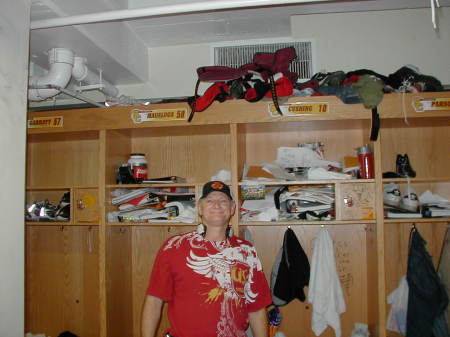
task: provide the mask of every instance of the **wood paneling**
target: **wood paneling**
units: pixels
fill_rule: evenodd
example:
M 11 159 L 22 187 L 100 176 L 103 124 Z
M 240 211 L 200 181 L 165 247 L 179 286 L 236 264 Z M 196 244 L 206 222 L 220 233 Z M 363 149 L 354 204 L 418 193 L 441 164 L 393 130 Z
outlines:
M 75 134 L 59 134 L 52 137 L 48 135 L 36 136 L 32 137 L 33 140 L 28 142 L 27 154 L 27 186 L 46 186 L 89 185 L 96 185 L 98 182 L 98 138 L 90 132 L 85 135 Z
M 163 242 L 171 236 L 179 233 L 193 230 L 194 226 L 141 226 L 132 228 L 132 240 L 133 244 L 132 253 L 132 288 L 133 322 L 133 337 L 140 337 L 140 320 L 142 307 L 153 263 L 157 253 Z M 162 336 L 164 331 L 169 325 L 166 310 L 165 310 L 161 320 L 160 326 L 158 330 L 157 336 Z M 131 336 L 129 333 L 127 336 Z
M 122 164 L 127 162 L 131 152 L 132 154 L 131 143 L 130 130 L 113 130 L 111 131 L 107 131 L 105 136 L 106 140 L 106 145 L 105 154 L 106 158 L 104 178 L 106 184 L 116 184 L 116 171 Z
M 216 173 L 222 169 L 231 170 L 230 155 L 230 138 L 228 125 L 195 127 L 194 126 L 185 128 L 180 127 L 170 128 L 161 128 L 145 130 L 136 130 L 133 133 L 131 151 L 138 153 L 145 153 L 148 164 L 148 175 L 150 178 L 155 177 L 161 177 L 173 175 L 186 178 L 191 183 L 208 181 Z
M 336 97 L 292 97 L 288 101 L 329 102 L 330 112 L 326 114 L 272 117 L 267 112 L 269 102 L 250 103 L 232 100 L 223 103 L 215 102 L 206 111 L 196 114 L 192 122 L 176 121 L 133 123 L 129 114 L 134 107 L 123 107 L 30 113 L 29 117 L 64 116 L 64 128 L 28 130 L 27 179 L 27 201 L 47 198 L 56 204 L 65 190 L 73 191 L 91 189 L 98 192 L 100 218 L 97 226 L 81 226 L 73 220 L 65 226 L 36 223 L 27 227 L 26 302 L 26 330 L 56 336 L 65 329 L 84 337 L 139 336 L 141 310 L 150 271 L 157 251 L 166 238 L 178 232 L 190 230 L 196 225 L 172 224 L 107 224 L 106 213 L 117 208 L 110 203 L 110 191 L 117 187 L 115 170 L 134 152 L 145 152 L 149 167 L 149 178 L 173 175 L 185 177 L 199 196 L 201 185 L 220 169 L 231 170 L 231 188 L 237 196 L 244 164 L 259 164 L 275 161 L 278 147 L 320 141 L 325 145 L 325 159 L 340 162 L 344 156 L 356 156 L 355 148 L 369 142 L 371 113 L 360 104 L 344 104 Z M 411 104 L 414 94 L 386 94 L 378 109 L 382 119 L 379 141 L 374 142 L 376 178 L 364 182 L 375 186 L 376 220 L 337 220 L 326 223 L 334 242 L 338 269 L 348 310 L 341 317 L 343 336 L 349 336 L 356 322 L 368 323 L 372 336 L 386 337 L 385 318 L 387 312 L 386 297 L 397 285 L 405 271 L 409 233 L 412 223 L 408 220 L 383 220 L 383 186 L 390 182 L 397 182 L 403 191 L 409 182 L 405 179 L 382 179 L 382 172 L 395 170 L 396 155 L 407 153 L 418 176 L 409 183 L 419 194 L 427 190 L 450 199 L 450 157 L 447 152 L 450 141 L 450 111 L 414 112 Z M 268 278 L 286 227 L 284 223 L 259 223 L 248 224 Z M 310 305 L 295 300 L 282 309 L 283 317 L 282 329 L 288 337 L 312 337 Z M 435 263 L 449 219 L 421 219 L 415 225 L 427 241 L 427 246 Z M 309 257 L 320 226 L 313 222 L 298 222 L 291 224 Z M 185 102 L 141 107 L 147 109 L 189 107 Z M 159 329 L 159 336 L 168 325 L 166 307 Z M 421 93 L 422 97 L 449 97 L 444 93 Z M 329 327 L 322 336 L 331 337 L 335 334 Z M 327 181 L 333 184 L 351 184 L 351 181 Z M 232 221 L 236 230 L 239 224 L 237 214 Z M 406 114 L 408 125 L 403 121 Z
M 251 164 L 258 164 L 275 161 L 278 147 L 294 147 L 301 143 L 308 143 L 321 141 L 324 145 L 325 159 L 333 161 L 339 161 L 343 160 L 344 156 L 355 156 L 356 152 L 355 148 L 363 145 L 369 141 L 364 136 L 364 129 L 370 129 L 370 124 L 366 121 L 325 121 L 320 123 L 306 122 L 272 123 L 251 124 L 245 125 L 246 145 L 245 151 L 246 155 L 246 163 Z
M 379 336 L 380 324 L 379 306 L 380 282 L 380 274 L 379 272 L 380 268 L 378 258 L 378 251 L 377 228 L 376 224 L 366 224 L 366 244 L 365 248 L 366 254 L 366 264 L 365 264 L 367 275 L 366 291 L 367 311 L 367 322 L 371 336 Z
M 450 141 L 450 134 L 449 130 L 450 122 L 450 118 L 439 118 L 427 120 L 409 120 L 409 125 L 404 124 L 404 120 L 393 120 L 383 121 L 383 126 L 381 130 L 381 148 L 383 159 L 382 168 L 383 172 L 390 171 L 396 172 L 396 160 L 397 154 L 408 154 L 411 165 L 416 172 L 418 178 L 431 177 L 449 177 L 450 157 L 448 153 Z
M 80 336 L 97 337 L 99 333 L 99 323 L 98 314 L 99 310 L 98 257 L 98 229 L 94 227 L 62 226 L 46 226 L 32 227 L 28 226 L 26 233 L 26 331 L 37 333 L 44 333 L 50 336 L 57 336 L 62 332 L 68 330 Z
M 368 311 L 367 295 L 366 230 L 365 225 L 335 225 L 326 227 L 333 240 L 337 271 L 339 275 L 346 304 L 346 312 L 341 315 L 342 336 L 350 336 L 356 322 L 367 323 L 367 315 Z M 251 233 L 265 272 L 267 279 L 270 280 L 270 275 L 275 256 L 282 245 L 283 237 L 287 227 L 266 225 L 257 227 L 247 226 Z M 284 332 L 286 336 L 298 336 L 311 337 L 316 336 L 311 329 L 311 304 L 305 302 L 303 303 L 296 299 L 287 305 L 281 308 L 283 318 L 280 330 Z M 320 229 L 320 225 L 310 225 L 308 226 L 291 226 L 311 262 L 311 257 L 315 239 Z M 321 336 L 329 337 L 334 336 L 334 332 L 330 327 Z M 308 289 L 304 288 L 306 295 Z
M 132 278 L 132 232 L 131 228 L 125 227 L 108 227 L 106 234 L 106 290 L 107 336 L 111 337 L 130 336 L 133 328 L 133 316 L 132 295 L 133 291 Z

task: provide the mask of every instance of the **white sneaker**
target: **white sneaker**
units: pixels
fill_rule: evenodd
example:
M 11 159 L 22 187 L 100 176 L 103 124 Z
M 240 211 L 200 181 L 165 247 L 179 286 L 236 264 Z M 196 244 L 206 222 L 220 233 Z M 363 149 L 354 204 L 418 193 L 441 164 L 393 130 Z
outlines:
M 390 182 L 392 183 L 390 183 L 384 187 L 383 200 L 384 198 L 384 204 L 387 205 L 395 207 L 400 207 L 401 201 L 401 195 L 399 187 L 397 184 Z
M 401 199 L 400 208 L 404 209 L 411 212 L 417 212 L 419 207 L 419 201 L 416 192 L 411 187 L 407 187 L 407 188 Z

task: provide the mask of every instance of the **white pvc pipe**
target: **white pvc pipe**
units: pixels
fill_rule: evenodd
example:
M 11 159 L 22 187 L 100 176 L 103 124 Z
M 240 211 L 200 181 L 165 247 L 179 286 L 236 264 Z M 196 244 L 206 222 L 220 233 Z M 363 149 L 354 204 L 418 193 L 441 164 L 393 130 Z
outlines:
M 120 91 L 115 87 L 88 68 L 86 64 L 86 58 L 80 57 L 75 57 L 72 71 L 72 75 L 76 81 L 83 82 L 90 84 L 102 84 L 104 88 L 98 89 L 102 92 L 109 97 L 117 97 Z
M 86 63 L 86 58 L 82 57 L 75 56 L 72 71 L 72 75 L 76 81 L 82 81 L 87 75 L 88 69 L 85 63 Z
M 72 70 L 74 59 L 74 54 L 72 50 L 63 48 L 53 48 L 48 51 L 50 69 L 46 75 L 38 77 L 31 77 L 29 81 L 29 85 L 31 89 L 28 90 L 28 99 L 32 101 L 41 101 L 54 96 L 61 92 L 56 87 L 66 87 L 72 75 Z M 38 87 L 47 87 L 49 86 L 54 89 L 41 89 Z
M 104 22 L 157 16 L 181 14 L 188 13 L 232 9 L 255 7 L 296 4 L 303 3 L 322 2 L 326 2 L 331 0 L 223 0 L 221 1 L 210 1 L 182 4 L 129 9 L 79 15 L 41 20 L 31 21 L 30 26 L 31 30 L 81 24 Z
M 119 93 L 117 88 L 101 78 L 87 67 L 85 63 L 87 59 L 80 57 L 76 57 L 72 50 L 64 48 L 53 48 L 48 51 L 49 65 L 49 72 L 43 76 L 32 76 L 29 81 L 28 99 L 31 101 L 42 101 L 57 95 L 61 93 L 68 84 L 73 75 L 75 80 L 89 84 L 102 84 L 103 88 L 99 89 L 107 96 L 112 97 L 117 97 Z M 72 93 L 70 96 L 75 97 Z

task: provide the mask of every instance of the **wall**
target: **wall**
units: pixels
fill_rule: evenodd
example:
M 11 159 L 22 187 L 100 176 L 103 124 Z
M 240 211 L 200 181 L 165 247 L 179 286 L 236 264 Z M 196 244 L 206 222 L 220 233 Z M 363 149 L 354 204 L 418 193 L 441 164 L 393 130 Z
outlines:
M 2 48 L 0 60 L 0 156 L 2 164 L 0 178 L 1 191 L 0 196 L 0 212 L 2 221 L 0 227 L 0 335 L 6 337 L 24 336 L 24 217 L 25 159 L 26 93 L 28 70 L 28 37 L 30 6 L 30 2 L 26 0 L 9 0 L 2 3 L 2 10 L 0 14 L 0 44 Z
M 193 96 L 196 82 L 196 70 L 198 67 L 210 64 L 210 48 L 209 44 L 197 44 L 195 45 L 185 45 L 154 48 L 149 48 L 149 65 L 150 81 L 145 85 L 126 86 L 118 87 L 121 93 L 133 96 L 139 98 L 153 98 L 168 97 Z
M 435 76 L 444 83 L 450 84 L 450 65 L 448 61 L 450 50 L 450 7 L 444 7 L 437 11 L 439 15 L 439 30 L 435 31 L 432 24 L 430 9 L 417 9 L 367 12 L 357 13 L 342 13 L 307 15 L 298 15 L 291 17 L 292 37 L 297 38 L 311 37 L 315 39 L 318 62 L 318 69 L 325 69 L 329 71 L 341 70 L 348 71 L 364 68 L 368 68 L 385 75 L 392 73 L 404 65 L 412 64 L 418 67 L 422 73 Z
M 443 7 L 437 10 L 439 22 L 439 31 L 434 31 L 431 19 L 431 12 L 430 8 L 418 9 L 364 12 L 303 15 L 295 15 L 291 17 L 292 38 L 312 38 L 315 42 L 318 63 L 316 70 L 326 69 L 328 71 L 342 70 L 347 71 L 368 68 L 385 75 L 392 73 L 404 65 L 412 64 L 418 67 L 422 73 L 435 76 L 444 84 L 450 84 L 450 66 L 447 59 L 450 53 L 450 7 Z M 144 85 L 126 86 L 120 87 L 121 92 L 140 98 L 172 97 L 193 95 L 196 79 L 196 67 L 210 64 L 210 50 L 208 44 L 153 48 L 149 48 L 150 82 Z

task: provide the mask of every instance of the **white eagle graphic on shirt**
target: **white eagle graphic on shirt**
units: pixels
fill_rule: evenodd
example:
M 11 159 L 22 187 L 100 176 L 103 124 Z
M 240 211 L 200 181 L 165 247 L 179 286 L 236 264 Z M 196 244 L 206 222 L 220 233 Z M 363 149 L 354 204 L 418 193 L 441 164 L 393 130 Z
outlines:
M 221 304 L 221 312 L 220 319 L 217 326 L 217 337 L 227 337 L 231 336 L 242 337 L 246 337 L 245 332 L 240 330 L 234 323 L 233 315 L 232 304 L 241 303 L 242 300 L 248 303 L 254 302 L 258 294 L 252 291 L 253 278 L 255 270 L 261 271 L 262 267 L 261 263 L 257 256 L 255 248 L 245 243 L 241 240 L 237 239 L 239 246 L 233 247 L 226 247 L 219 249 L 217 253 L 199 256 L 191 249 L 188 257 L 186 257 L 187 266 L 196 273 L 217 282 L 218 286 L 207 295 L 210 301 L 217 300 L 220 295 L 224 295 Z M 201 249 L 202 245 L 203 237 L 192 232 L 174 237 L 169 242 L 165 249 L 172 247 L 178 248 L 183 240 L 188 240 L 192 248 Z
M 193 271 L 217 282 L 224 296 L 221 305 L 221 312 L 220 319 L 217 326 L 217 337 L 227 337 L 232 336 L 243 337 L 247 336 L 244 331 L 240 331 L 234 322 L 233 316 L 232 303 L 237 303 L 237 300 L 245 299 L 246 302 L 254 302 L 257 294 L 252 291 L 251 286 L 253 283 L 253 271 L 262 269 L 259 259 L 257 258 L 255 249 L 248 245 L 243 244 L 238 247 L 228 247 L 217 253 L 213 254 L 207 254 L 207 256 L 198 256 L 191 250 L 190 255 L 187 259 L 187 264 Z M 243 284 L 236 284 L 235 279 L 236 275 L 233 276 L 234 267 L 238 265 L 245 265 L 248 269 L 248 273 Z M 235 288 L 243 286 L 243 292 Z
M 238 247 L 228 247 L 215 254 L 207 254 L 207 256 L 197 256 L 191 249 L 190 255 L 187 259 L 187 265 L 195 272 L 217 281 L 221 289 L 225 290 L 225 297 L 231 299 L 240 299 L 239 292 L 235 289 L 231 271 L 233 266 L 238 262 L 248 266 L 249 272 L 247 282 L 245 282 L 243 294 L 247 302 L 253 302 L 257 295 L 252 291 L 251 286 L 253 283 L 253 271 L 262 269 L 261 264 L 256 255 L 255 249 L 248 245 L 242 245 Z

